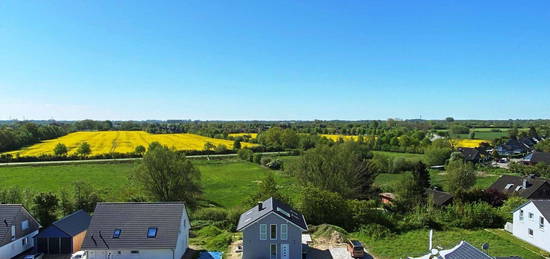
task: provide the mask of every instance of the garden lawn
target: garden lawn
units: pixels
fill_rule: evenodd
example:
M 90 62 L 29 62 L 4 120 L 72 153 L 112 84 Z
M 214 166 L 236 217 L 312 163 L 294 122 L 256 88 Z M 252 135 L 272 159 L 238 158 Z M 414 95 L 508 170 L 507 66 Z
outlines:
M 135 171 L 136 162 L 124 163 L 73 164 L 61 165 L 0 167 L 0 189 L 14 187 L 21 189 L 27 189 L 34 193 L 43 192 L 51 192 L 58 193 L 62 190 L 73 192 L 73 183 L 77 181 L 88 182 L 100 190 L 105 201 L 127 201 L 135 189 L 129 183 L 129 176 Z M 273 171 L 255 164 L 238 160 L 194 160 L 193 162 L 200 170 L 202 174 L 203 198 L 220 206 L 231 207 L 240 204 L 257 190 L 257 185 L 268 173 L 273 172 L 278 183 L 284 193 L 293 194 L 291 190 L 294 184 L 295 178 L 285 177 L 278 171 Z
M 469 242 L 470 244 L 479 248 L 484 243 L 488 243 L 490 247 L 489 252 L 490 256 L 518 256 L 527 259 L 543 258 L 539 250 L 528 244 L 519 240 L 505 232 L 497 230 L 471 230 L 455 229 L 457 230 L 439 231 L 434 231 L 434 247 L 440 246 L 446 249 L 452 248 L 462 240 Z M 428 248 L 428 230 L 414 230 L 393 237 L 375 240 L 357 233 L 351 233 L 352 237 L 361 240 L 366 246 L 369 252 L 378 258 L 406 258 L 410 256 L 418 257 L 429 253 Z
M 401 157 L 407 159 L 420 161 L 424 161 L 424 154 L 408 153 L 397 152 L 379 151 L 372 151 L 373 154 L 378 154 L 387 156 L 392 157 Z

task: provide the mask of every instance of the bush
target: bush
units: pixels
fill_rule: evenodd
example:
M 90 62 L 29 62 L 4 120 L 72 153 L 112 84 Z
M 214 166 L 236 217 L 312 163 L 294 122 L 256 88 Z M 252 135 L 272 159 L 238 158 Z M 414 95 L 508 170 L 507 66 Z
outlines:
M 193 215 L 195 219 L 203 220 L 220 221 L 224 221 L 227 219 L 228 213 L 225 209 L 221 208 L 204 208 L 202 209 L 198 209 Z
M 360 227 L 358 232 L 362 235 L 372 239 L 380 239 L 388 237 L 395 235 L 394 234 L 389 228 L 383 225 L 378 224 L 374 223 L 370 223 L 370 224 L 363 225 Z
M 263 157 L 263 159 L 262 157 L 260 161 L 259 165 L 260 164 L 267 167 L 267 166 L 270 162 L 271 164 L 272 158 L 268 157 Z
M 246 161 L 250 161 L 252 162 L 253 153 L 252 150 L 245 148 L 244 149 L 240 149 L 237 153 L 239 158 Z
M 255 153 L 257 154 L 253 154 L 253 162 L 259 164 L 264 165 L 266 165 L 262 162 L 263 158 L 261 153 Z
M 432 147 L 428 147 L 425 151 L 425 155 L 426 161 L 429 165 L 433 166 L 436 165 L 443 165 L 449 158 L 452 151 L 451 149 L 452 148 L 431 146 Z
M 281 170 L 283 166 L 283 162 L 282 161 L 278 159 L 275 159 L 273 160 L 266 165 L 269 168 L 273 170 Z
M 443 213 L 443 220 L 449 224 L 449 226 L 469 229 L 482 228 L 500 228 L 504 225 L 505 221 L 498 212 L 496 208 L 492 207 L 490 204 L 483 202 L 476 202 L 474 203 L 470 203 L 464 204 L 458 203 L 451 206 L 447 206 L 445 211 Z
M 323 190 L 313 187 L 307 187 L 302 190 L 299 209 L 310 224 L 331 224 L 340 226 L 348 229 L 351 224 L 350 215 L 346 201 L 340 194 Z

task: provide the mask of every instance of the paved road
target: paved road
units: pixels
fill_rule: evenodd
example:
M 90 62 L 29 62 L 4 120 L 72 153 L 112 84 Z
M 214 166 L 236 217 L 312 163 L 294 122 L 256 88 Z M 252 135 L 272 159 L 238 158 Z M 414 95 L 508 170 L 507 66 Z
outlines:
M 93 163 L 116 162 L 122 162 L 138 160 L 142 158 L 120 158 L 118 159 L 101 159 L 79 160 L 53 161 L 28 162 L 0 163 L 0 167 L 5 166 L 15 166 L 36 165 L 51 165 L 62 164 L 85 163 Z M 206 158 L 235 157 L 238 155 L 236 154 L 215 154 L 211 155 L 195 155 L 187 156 L 187 158 L 194 159 L 202 158 Z M 263 152 L 259 154 L 268 155 L 285 155 L 289 152 Z

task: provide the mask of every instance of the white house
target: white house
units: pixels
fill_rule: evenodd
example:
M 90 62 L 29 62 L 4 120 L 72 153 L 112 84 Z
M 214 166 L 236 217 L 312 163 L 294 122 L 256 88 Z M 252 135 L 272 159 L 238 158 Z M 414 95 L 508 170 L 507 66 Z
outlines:
M 171 259 L 181 259 L 188 247 L 189 232 L 190 226 L 184 203 L 98 203 L 93 215 L 81 249 L 85 251 L 88 259 Z
M 550 224 L 548 220 L 550 219 L 550 200 L 532 200 L 517 208 L 513 213 L 513 226 L 512 231 L 513 235 L 546 251 L 550 251 Z
M 34 241 L 33 237 L 38 234 L 40 226 L 39 224 L 21 204 L 0 204 L 0 259 L 10 259 L 34 247 Z

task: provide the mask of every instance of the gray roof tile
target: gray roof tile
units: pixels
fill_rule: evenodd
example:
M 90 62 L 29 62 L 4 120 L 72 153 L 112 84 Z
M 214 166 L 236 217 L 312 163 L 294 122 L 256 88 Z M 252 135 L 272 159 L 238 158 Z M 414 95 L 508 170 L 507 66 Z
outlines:
M 261 218 L 270 213 L 274 213 L 288 220 L 302 229 L 307 230 L 307 224 L 302 214 L 298 213 L 288 205 L 274 198 L 270 198 L 262 202 L 263 209 L 260 211 L 257 205 L 241 215 L 238 223 L 237 230 L 239 231 L 252 224 Z

